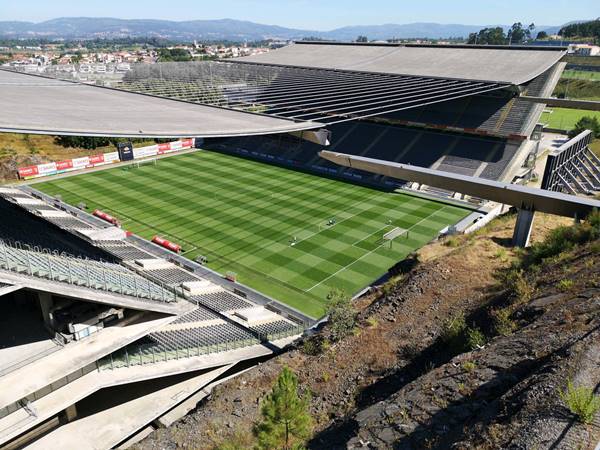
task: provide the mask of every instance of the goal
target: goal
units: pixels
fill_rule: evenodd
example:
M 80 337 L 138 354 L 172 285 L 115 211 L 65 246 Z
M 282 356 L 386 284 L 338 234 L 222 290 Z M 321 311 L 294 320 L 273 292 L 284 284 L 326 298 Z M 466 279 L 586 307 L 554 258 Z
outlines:
M 145 165 L 152 165 L 156 166 L 158 163 L 158 159 L 156 158 L 150 158 L 152 159 L 148 159 L 137 161 L 133 161 L 130 166 L 130 168 L 139 168 Z
M 383 243 L 389 242 L 390 248 L 392 248 L 392 244 L 394 240 L 400 237 L 403 237 L 407 239 L 409 238 L 409 230 L 402 228 L 398 227 L 394 227 L 391 231 L 384 233 L 382 239 Z

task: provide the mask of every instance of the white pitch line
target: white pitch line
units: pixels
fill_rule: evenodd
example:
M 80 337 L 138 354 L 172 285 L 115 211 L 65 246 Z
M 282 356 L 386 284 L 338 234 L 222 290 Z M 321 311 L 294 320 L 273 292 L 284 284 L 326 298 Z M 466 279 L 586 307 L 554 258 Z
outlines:
M 319 229 L 319 231 L 313 233 L 302 239 L 295 242 L 295 245 L 299 244 L 299 243 L 307 240 L 324 231 L 328 231 L 331 227 L 327 228 L 327 227 L 322 228 L 324 229 Z M 332 226 L 338 225 L 348 220 L 357 216 L 357 215 L 361 214 L 366 211 L 367 211 L 367 209 L 363 209 L 337 222 Z M 342 211 L 342 213 L 346 212 L 351 209 L 357 207 L 356 205 L 353 205 Z M 362 202 L 359 204 L 361 205 L 368 202 L 366 200 Z
M 365 237 L 357 241 L 350 245 L 355 246 L 359 243 L 367 239 L 373 235 L 388 227 L 393 226 L 393 224 L 386 224 L 386 225 L 371 233 Z
M 198 249 L 198 247 L 194 246 L 193 248 L 186 251 L 181 254 L 182 255 L 184 255 Z
M 327 277 L 304 292 L 309 292 L 313 289 L 351 266 L 365 257 L 371 254 L 380 248 L 385 244 L 380 244 L 379 246 L 358 258 L 349 264 L 343 267 L 337 271 L 333 274 Z M 447 205 L 433 212 L 433 213 L 426 217 L 422 219 L 406 230 L 409 231 L 424 221 L 430 218 L 439 212 L 443 211 L 449 205 Z

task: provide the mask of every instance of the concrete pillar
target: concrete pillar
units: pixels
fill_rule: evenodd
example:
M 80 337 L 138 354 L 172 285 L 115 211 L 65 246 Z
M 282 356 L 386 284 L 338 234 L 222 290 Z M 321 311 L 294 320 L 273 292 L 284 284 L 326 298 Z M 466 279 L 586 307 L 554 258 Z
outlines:
M 527 247 L 529 244 L 530 236 L 534 219 L 535 211 L 531 210 L 523 209 L 519 209 L 519 210 L 512 240 L 513 246 L 523 247 Z
M 67 423 L 72 421 L 76 419 L 77 417 L 77 411 L 76 404 L 73 404 L 65 409 L 64 411 L 65 419 Z
M 53 330 L 53 326 L 52 321 L 50 316 L 50 312 L 53 305 L 53 300 L 51 294 L 46 292 L 38 292 L 38 297 L 42 314 L 43 319 L 45 324 L 49 329 Z

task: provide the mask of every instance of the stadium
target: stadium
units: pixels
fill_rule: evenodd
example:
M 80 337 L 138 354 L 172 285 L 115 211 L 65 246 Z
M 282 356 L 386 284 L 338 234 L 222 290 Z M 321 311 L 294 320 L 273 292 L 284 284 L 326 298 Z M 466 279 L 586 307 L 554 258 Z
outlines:
M 520 210 L 514 243 L 526 246 L 535 210 L 580 218 L 599 202 L 566 194 L 595 192 L 600 188 L 599 160 L 588 150 L 589 134 L 574 138 L 548 156 L 545 168 L 539 166 L 540 116 L 564 68 L 564 48 L 313 43 L 304 41 L 261 55 L 223 62 L 169 63 L 137 66 L 111 87 L 86 86 L 64 80 L 0 71 L 0 93 L 9 106 L 0 113 L 0 130 L 32 133 L 175 138 L 179 141 L 135 148 L 128 143 L 113 153 L 19 169 L 24 182 L 0 188 L 0 294 L 11 320 L 2 335 L 0 380 L 6 388 L 0 394 L 0 444 L 6 448 L 109 447 L 126 446 L 185 415 L 217 384 L 279 351 L 323 318 L 329 291 L 341 289 L 356 297 L 395 270 L 407 255 L 443 234 L 471 232 L 512 205 Z M 544 191 L 520 186 L 540 175 Z M 404 177 L 377 167 L 391 167 Z

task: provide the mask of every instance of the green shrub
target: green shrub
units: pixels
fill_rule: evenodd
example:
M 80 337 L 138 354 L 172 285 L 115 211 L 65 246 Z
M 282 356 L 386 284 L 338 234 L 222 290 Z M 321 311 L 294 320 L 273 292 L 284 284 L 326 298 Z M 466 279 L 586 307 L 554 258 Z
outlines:
M 573 280 L 569 279 L 563 279 L 559 281 L 558 286 L 559 290 L 564 291 L 562 292 L 570 290 L 573 286 Z
M 322 348 L 322 340 L 317 337 L 312 337 L 305 340 L 302 344 L 302 352 L 307 355 L 311 356 L 315 356 L 321 353 L 323 349 Z
M 477 366 L 475 362 L 471 361 L 466 361 L 462 363 L 462 367 L 465 371 L 470 373 L 474 371 L 475 370 Z
M 572 130 L 570 130 L 568 134 L 571 139 L 586 130 L 592 130 L 592 139 L 600 136 L 600 123 L 596 117 L 588 116 L 583 116 L 577 122 Z
M 327 309 L 328 321 L 328 327 L 334 341 L 338 341 L 352 333 L 356 322 L 356 313 L 353 307 L 351 299 L 344 291 L 335 289 L 331 291 L 327 297 L 328 301 Z
M 497 250 L 494 255 L 494 258 L 498 259 L 502 261 L 506 261 L 507 259 L 507 251 L 503 248 L 501 248 Z
M 467 328 L 464 316 L 465 315 L 459 314 L 445 321 L 442 326 L 442 330 L 440 336 L 441 341 L 448 345 L 452 349 L 458 352 L 462 350 L 464 334 Z
M 468 350 L 472 350 L 476 349 L 485 345 L 486 341 L 484 334 L 477 328 L 468 328 L 466 332 L 467 344 Z
M 444 240 L 443 245 L 447 246 L 448 247 L 455 248 L 459 246 L 460 244 L 460 242 L 458 238 L 454 237 L 448 237 L 448 238 Z
M 503 336 L 507 336 L 511 334 L 516 330 L 517 326 L 516 322 L 511 319 L 511 310 L 508 308 L 501 309 L 492 310 L 490 314 L 492 319 L 494 331 L 498 334 Z
M 597 412 L 600 411 L 600 397 L 595 395 L 592 388 L 581 386 L 575 387 L 570 379 L 569 379 L 566 391 L 560 393 L 561 398 L 570 411 L 575 415 L 580 422 L 587 424 L 592 422 Z
M 528 266 L 541 263 L 546 259 L 553 257 L 570 250 L 579 245 L 596 240 L 600 237 L 600 212 L 594 211 L 587 217 L 585 222 L 569 226 L 558 227 L 550 232 L 544 240 L 531 246 L 529 252 L 523 259 L 522 264 Z
M 525 275 L 523 269 L 518 268 L 514 268 L 508 271 L 504 277 L 503 284 L 513 291 L 517 304 L 527 303 L 532 299 L 535 292 L 535 285 Z
M 371 317 L 367 319 L 367 325 L 372 328 L 376 328 L 377 327 L 379 322 L 378 321 L 376 318 L 372 317 Z

